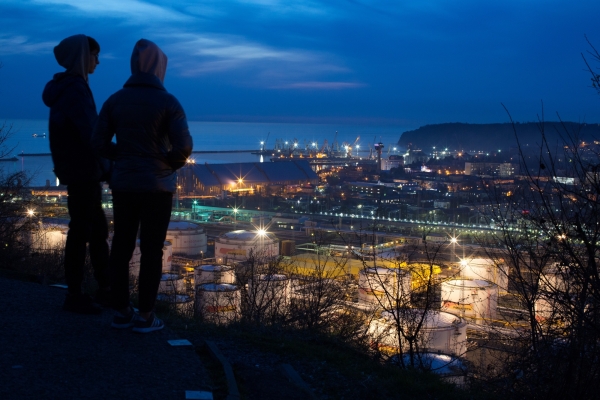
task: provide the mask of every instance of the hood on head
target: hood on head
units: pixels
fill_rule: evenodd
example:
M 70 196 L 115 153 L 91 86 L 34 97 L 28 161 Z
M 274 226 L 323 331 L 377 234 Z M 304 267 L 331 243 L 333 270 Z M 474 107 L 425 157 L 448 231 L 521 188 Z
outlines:
M 155 43 L 145 39 L 140 39 L 135 46 L 131 58 L 131 70 L 132 74 L 143 73 L 148 73 L 157 76 L 163 83 L 165 77 L 167 65 L 167 57 Z
M 64 39 L 54 48 L 54 55 L 59 65 L 65 68 L 67 73 L 82 76 L 87 82 L 88 78 L 89 60 L 89 46 L 87 36 L 82 34 L 78 34 Z

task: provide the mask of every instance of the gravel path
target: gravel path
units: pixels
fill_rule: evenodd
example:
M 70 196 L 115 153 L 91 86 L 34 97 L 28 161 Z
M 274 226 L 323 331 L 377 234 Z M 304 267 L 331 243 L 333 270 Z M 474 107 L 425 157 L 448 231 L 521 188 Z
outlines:
M 203 365 L 192 346 L 173 347 L 167 341 L 181 338 L 167 327 L 163 330 L 144 335 L 110 329 L 112 312 L 108 310 L 97 316 L 78 315 L 61 311 L 66 290 L 22 281 L 0 278 L 0 321 L 0 399 L 101 399 L 113 398 L 142 399 L 186 399 L 186 391 L 210 391 L 210 380 Z

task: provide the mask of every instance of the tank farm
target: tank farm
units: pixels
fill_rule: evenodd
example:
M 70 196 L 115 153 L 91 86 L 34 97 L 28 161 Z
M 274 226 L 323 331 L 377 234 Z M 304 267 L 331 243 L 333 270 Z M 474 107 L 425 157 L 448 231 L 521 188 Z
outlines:
M 203 226 L 191 222 L 171 221 L 163 250 L 163 271 L 158 298 L 159 304 L 186 316 L 217 324 L 230 324 L 245 318 L 261 318 L 273 320 L 284 318 L 291 308 L 298 307 L 312 298 L 317 290 L 335 298 L 331 302 L 331 313 L 360 313 L 365 316 L 365 329 L 368 333 L 372 348 L 391 359 L 404 356 L 414 347 L 433 364 L 443 365 L 438 373 L 451 382 L 461 384 L 468 369 L 490 355 L 476 346 L 481 339 L 498 332 L 510 336 L 519 329 L 519 317 L 523 311 L 511 305 L 508 280 L 510 268 L 502 259 L 457 257 L 455 261 L 437 264 L 405 256 L 406 243 L 385 243 L 360 249 L 331 245 L 321 247 L 310 243 L 299 245 L 290 240 L 279 240 L 274 234 L 259 230 L 233 230 L 219 235 L 209 244 Z M 537 321 L 549 320 L 549 300 L 541 296 L 536 305 Z M 140 256 L 138 245 L 130 263 L 131 285 L 135 291 Z M 51 240 L 63 240 L 64 232 L 60 227 L 52 227 Z M 559 276 L 547 271 L 551 284 L 560 285 Z M 412 335 L 417 339 L 412 343 L 405 338 Z M 423 296 L 428 287 L 433 289 L 429 295 Z

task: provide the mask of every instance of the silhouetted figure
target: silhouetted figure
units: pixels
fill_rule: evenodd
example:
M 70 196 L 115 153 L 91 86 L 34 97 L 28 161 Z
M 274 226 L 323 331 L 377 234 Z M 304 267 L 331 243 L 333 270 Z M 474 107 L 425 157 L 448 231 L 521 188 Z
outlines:
M 105 304 L 109 303 L 110 285 L 108 270 L 109 249 L 107 241 L 108 235 L 107 223 L 101 204 L 101 182 L 106 176 L 107 166 L 92 152 L 91 141 L 92 133 L 98 117 L 95 102 L 88 83 L 88 74 L 92 74 L 99 63 L 98 56 L 101 47 L 94 39 L 83 35 L 75 35 L 62 40 L 54 49 L 54 55 L 59 65 L 65 68 L 65 72 L 57 73 L 46 86 L 43 93 L 43 101 L 50 108 L 49 125 L 49 141 L 55 173 L 61 183 L 67 186 L 70 221 L 65 250 L 65 276 L 68 287 L 68 292 L 64 305 L 64 310 L 87 314 L 98 314 L 103 310 L 95 301 Z M 100 288 L 94 300 L 82 292 L 82 286 L 86 253 L 86 243 L 89 243 L 90 257 L 96 279 Z
M 112 326 L 119 329 L 133 326 L 134 332 L 145 333 L 161 329 L 165 326 L 153 313 L 162 271 L 162 254 L 172 207 L 172 198 L 176 188 L 176 170 L 184 165 L 192 150 L 192 140 L 183 108 L 175 97 L 167 92 L 163 85 L 167 64 L 167 57 L 156 44 L 142 38 L 135 45 L 131 59 L 131 75 L 122 89 L 111 96 L 103 105 L 93 140 L 94 147 L 100 154 L 114 160 L 114 168 L 110 184 L 113 196 L 114 234 L 111 255 L 111 276 L 115 313 Z M 134 312 L 129 303 L 129 262 L 135 249 L 138 227 L 141 253 L 139 280 L 139 317 Z M 111 142 L 116 135 L 116 144 Z

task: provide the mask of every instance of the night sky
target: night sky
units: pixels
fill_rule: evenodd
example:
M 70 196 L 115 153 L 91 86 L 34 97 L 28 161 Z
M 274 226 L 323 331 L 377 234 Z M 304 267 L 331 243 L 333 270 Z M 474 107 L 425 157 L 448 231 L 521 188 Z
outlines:
M 557 120 L 557 112 L 564 121 L 600 122 L 600 96 L 591 87 L 590 75 L 581 56 L 590 49 L 585 36 L 600 49 L 599 0 L 514 0 L 492 1 L 470 0 L 345 1 L 263 0 L 147 1 L 139 0 L 0 0 L 0 119 L 46 118 L 48 113 L 40 98 L 44 86 L 53 74 L 60 71 L 51 50 L 64 37 L 82 33 L 96 38 L 101 45 L 100 64 L 89 80 L 99 108 L 109 95 L 120 88 L 130 74 L 129 59 L 134 43 L 142 37 L 156 42 L 169 57 L 165 87 L 179 98 L 190 120 L 390 124 L 415 127 L 431 123 L 454 122 L 480 123 L 509 121 L 502 102 L 518 122 L 535 121 L 543 111 L 547 120 Z

